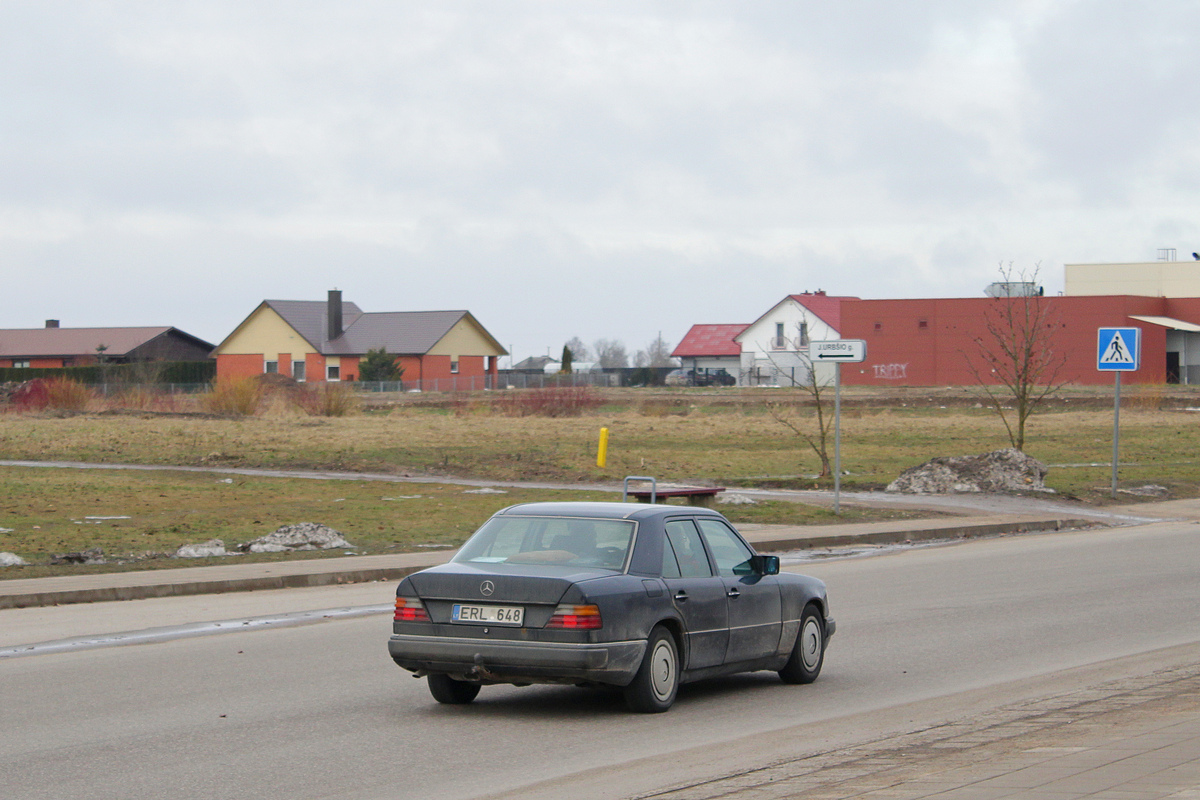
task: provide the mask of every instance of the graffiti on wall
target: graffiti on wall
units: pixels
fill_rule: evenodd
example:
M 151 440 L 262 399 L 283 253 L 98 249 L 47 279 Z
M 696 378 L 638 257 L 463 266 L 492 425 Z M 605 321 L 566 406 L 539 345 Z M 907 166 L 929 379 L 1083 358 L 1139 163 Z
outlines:
M 875 378 L 885 380 L 896 380 L 905 379 L 908 363 L 894 363 L 892 364 L 873 365 Z

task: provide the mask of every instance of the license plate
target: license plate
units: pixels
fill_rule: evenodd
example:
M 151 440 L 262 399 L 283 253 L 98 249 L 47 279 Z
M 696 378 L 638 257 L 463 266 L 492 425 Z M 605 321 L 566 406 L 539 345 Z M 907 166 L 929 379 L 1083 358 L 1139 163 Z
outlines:
M 455 604 L 452 608 L 452 621 L 462 623 L 513 625 L 519 626 L 523 624 L 523 607 L 486 606 Z

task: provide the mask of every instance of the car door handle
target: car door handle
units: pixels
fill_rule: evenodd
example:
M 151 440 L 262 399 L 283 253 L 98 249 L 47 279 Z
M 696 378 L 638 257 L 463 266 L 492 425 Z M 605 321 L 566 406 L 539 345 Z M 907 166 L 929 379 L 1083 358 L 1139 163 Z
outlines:
M 730 588 L 727 592 L 727 597 L 735 599 L 740 597 L 740 591 L 736 588 Z
M 683 590 L 679 590 L 675 593 L 674 598 L 675 600 L 681 602 L 685 602 L 688 598 L 687 592 Z

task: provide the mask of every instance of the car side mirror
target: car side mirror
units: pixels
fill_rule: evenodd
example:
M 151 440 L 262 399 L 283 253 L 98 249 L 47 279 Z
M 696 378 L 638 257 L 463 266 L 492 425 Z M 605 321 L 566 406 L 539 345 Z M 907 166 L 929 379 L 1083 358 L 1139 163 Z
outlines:
M 751 564 L 753 569 L 756 574 L 765 575 L 777 575 L 780 571 L 780 561 L 779 556 L 754 555 L 751 560 Z

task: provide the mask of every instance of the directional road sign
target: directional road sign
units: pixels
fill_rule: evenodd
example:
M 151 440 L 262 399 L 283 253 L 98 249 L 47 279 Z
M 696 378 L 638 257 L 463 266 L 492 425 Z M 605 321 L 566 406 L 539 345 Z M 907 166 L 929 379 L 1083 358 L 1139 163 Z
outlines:
M 861 362 L 865 360 L 866 354 L 866 342 L 862 340 L 830 340 L 826 341 L 811 341 L 809 347 L 809 357 L 814 362 Z
M 1137 371 L 1140 366 L 1140 337 L 1141 329 L 1136 327 L 1098 328 L 1097 369 L 1101 371 Z

